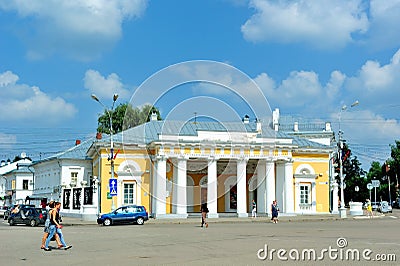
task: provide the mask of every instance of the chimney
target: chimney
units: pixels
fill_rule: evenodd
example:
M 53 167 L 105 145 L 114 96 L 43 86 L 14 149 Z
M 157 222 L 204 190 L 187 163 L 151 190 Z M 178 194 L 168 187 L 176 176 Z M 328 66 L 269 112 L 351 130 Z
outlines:
M 250 123 L 249 122 L 249 116 L 247 115 L 245 115 L 243 119 L 243 123 L 246 124 Z
M 262 131 L 262 125 L 260 120 L 258 119 L 256 119 L 256 130 L 258 134 L 259 132 L 259 135 Z
M 98 132 L 96 134 L 96 139 L 98 140 L 102 139 L 102 133 Z
M 276 108 L 273 112 L 273 127 L 275 131 L 278 131 L 279 129 L 279 108 Z
M 75 142 L 75 144 L 76 146 L 81 144 L 81 140 L 77 139 Z
M 326 122 L 325 125 L 325 131 L 332 131 L 331 127 L 331 123 L 330 122 Z
M 151 116 L 150 120 L 153 121 L 157 121 L 158 119 L 158 118 L 157 114 L 154 110 L 151 115 Z
M 298 122 L 295 122 L 294 125 L 294 130 L 296 133 L 299 129 L 298 128 Z

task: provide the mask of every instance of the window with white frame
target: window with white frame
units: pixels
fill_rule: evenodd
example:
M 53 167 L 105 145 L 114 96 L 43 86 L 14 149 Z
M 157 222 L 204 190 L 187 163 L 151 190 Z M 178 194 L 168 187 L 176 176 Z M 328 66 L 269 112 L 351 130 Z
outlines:
M 125 183 L 124 186 L 124 204 L 135 204 L 136 202 L 135 187 L 135 183 Z
M 78 172 L 71 172 L 71 183 L 76 184 L 77 184 L 78 174 Z
M 309 204 L 311 203 L 310 194 L 310 184 L 300 184 L 300 204 Z

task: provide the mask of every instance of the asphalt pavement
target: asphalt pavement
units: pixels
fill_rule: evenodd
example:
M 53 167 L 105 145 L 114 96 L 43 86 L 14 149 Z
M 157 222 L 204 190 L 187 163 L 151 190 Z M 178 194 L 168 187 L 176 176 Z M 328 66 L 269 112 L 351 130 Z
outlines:
M 343 218 L 340 218 L 339 214 L 314 214 L 312 215 L 288 215 L 290 216 L 282 215 L 279 218 L 279 222 L 290 222 L 313 221 L 336 220 L 343 220 Z M 223 217 L 223 213 L 220 218 L 209 218 L 208 221 L 210 224 L 215 223 L 254 223 L 263 222 L 261 223 L 269 222 L 270 217 L 263 216 L 255 218 L 249 217 L 241 218 L 229 216 L 227 217 Z M 201 215 L 199 213 L 198 216 L 195 215 L 185 219 L 179 218 L 167 218 L 159 219 L 151 218 L 145 223 L 166 224 L 196 224 L 200 223 L 201 219 Z M 67 226 L 86 225 L 92 225 L 96 224 L 96 221 L 89 221 L 83 220 L 79 218 L 69 217 L 63 216 L 63 225 Z M 354 219 L 371 219 L 370 217 L 364 215 L 358 216 L 353 216 L 348 213 L 345 219 L 349 220 Z M 376 211 L 372 219 L 378 219 L 388 216 L 393 215 L 390 213 L 383 214 Z
M 96 222 L 67 217 L 62 220 L 65 227 L 63 231 L 67 244 L 74 246 L 69 250 L 57 250 L 55 242 L 51 242 L 52 251 L 47 252 L 40 249 L 40 242 L 43 235 L 43 226 L 33 227 L 22 225 L 10 226 L 4 221 L 0 223 L 0 265 L 81 265 L 85 266 L 114 265 L 285 265 L 398 265 L 400 241 L 397 235 L 400 215 L 400 210 L 396 210 L 392 213 L 382 215 L 378 213 L 373 219 L 362 216 L 340 219 L 338 215 L 313 215 L 281 216 L 278 224 L 272 224 L 267 217 L 245 218 L 222 217 L 217 219 L 209 219 L 210 227 L 200 228 L 200 216 L 186 219 L 152 219 L 143 225 L 113 226 L 97 226 Z

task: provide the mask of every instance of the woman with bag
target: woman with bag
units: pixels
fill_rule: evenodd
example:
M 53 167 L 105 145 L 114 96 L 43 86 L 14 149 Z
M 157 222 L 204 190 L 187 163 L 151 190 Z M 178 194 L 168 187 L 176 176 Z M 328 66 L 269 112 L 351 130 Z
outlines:
M 41 250 L 45 248 L 45 242 L 47 238 L 49 235 L 50 231 L 49 226 L 50 228 L 50 216 L 52 211 L 54 207 L 54 201 L 50 201 L 48 204 L 49 209 L 50 208 L 47 212 L 47 216 L 44 227 L 44 234 L 42 238 Z M 62 245 L 59 238 L 57 234 L 55 234 L 54 237 L 58 245 L 58 247 L 61 247 Z
M 51 213 L 50 218 L 50 231 L 49 235 L 46 240 L 44 250 L 48 251 L 52 250 L 48 247 L 50 241 L 56 233 L 59 237 L 62 244 L 62 245 L 57 248 L 63 248 L 66 250 L 71 248 L 72 246 L 66 244 L 61 230 L 62 226 L 60 223 L 60 217 L 59 210 L 61 206 L 61 202 L 56 202 L 54 206 L 55 206 Z

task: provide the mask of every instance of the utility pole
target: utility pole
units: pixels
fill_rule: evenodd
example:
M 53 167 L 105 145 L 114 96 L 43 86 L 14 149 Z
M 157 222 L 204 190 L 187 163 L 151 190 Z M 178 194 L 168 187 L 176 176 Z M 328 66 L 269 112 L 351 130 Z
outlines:
M 107 108 L 99 99 L 95 94 L 92 94 L 91 97 L 93 99 L 102 105 L 105 109 L 105 110 L 109 117 L 110 129 L 110 155 L 108 159 L 110 160 L 111 168 L 111 175 L 110 179 L 114 179 L 114 150 L 113 133 L 112 114 L 114 110 L 114 106 L 116 101 L 118 98 L 118 94 L 114 94 L 113 97 L 113 103 L 111 109 Z M 111 205 L 111 210 L 113 211 L 115 210 L 114 195 L 111 195 L 112 200 Z

